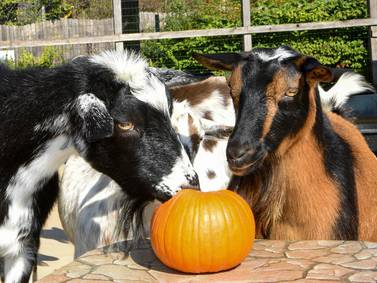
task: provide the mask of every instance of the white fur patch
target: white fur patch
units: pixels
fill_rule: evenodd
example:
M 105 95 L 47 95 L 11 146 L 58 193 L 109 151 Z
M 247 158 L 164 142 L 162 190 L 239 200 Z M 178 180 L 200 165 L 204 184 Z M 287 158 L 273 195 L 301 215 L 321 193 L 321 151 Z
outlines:
M 191 111 L 191 107 L 189 105 L 188 101 L 185 100 L 181 102 L 174 102 L 173 111 L 171 118 L 172 123 L 173 127 L 178 134 L 182 143 L 189 147 L 193 154 L 193 144 L 191 138 L 191 134 L 196 134 L 200 137 L 204 137 L 204 131 L 199 119 L 196 118 L 195 114 Z M 191 121 L 190 122 L 189 117 L 192 117 Z
M 131 91 L 136 98 L 144 102 L 165 113 L 169 113 L 169 107 L 164 84 L 156 77 L 150 73 L 147 72 L 148 65 L 145 59 L 134 53 L 126 50 L 122 51 L 107 51 L 100 53 L 102 54 L 92 56 L 90 60 L 94 63 L 102 65 L 112 70 L 116 76 L 117 79 L 126 83 L 130 86 Z
M 7 258 L 4 261 L 4 270 L 6 275 L 5 282 L 6 283 L 13 283 L 20 282 L 20 281 L 26 270 L 30 270 L 32 268 L 30 264 L 26 255 L 20 255 L 15 257 Z
M 215 191 L 227 188 L 232 174 L 228 166 L 226 155 L 226 150 L 228 139 L 224 138 L 225 139 L 216 139 L 217 143 L 212 149 L 211 151 L 206 150 L 203 144 L 206 140 L 203 140 L 195 157 L 194 164 L 193 164 L 195 169 L 198 174 L 202 191 Z M 212 178 L 208 177 L 208 172 L 212 172 L 216 175 Z
M 67 130 L 69 126 L 69 119 L 67 115 L 65 114 L 61 114 L 57 116 L 52 118 L 47 119 L 41 123 L 36 125 L 33 130 L 37 132 L 40 131 L 49 131 L 49 132 L 61 134 Z
M 15 256 L 22 250 L 22 245 L 18 240 L 23 235 L 19 235 L 20 230 L 26 233 L 30 232 L 31 220 L 34 214 L 31 208 L 32 202 L 32 195 L 43 185 L 44 181 L 51 177 L 57 170 L 60 165 L 64 163 L 71 154 L 76 153 L 70 140 L 67 136 L 61 135 L 54 139 L 47 142 L 43 148 L 39 151 L 33 161 L 22 167 L 20 167 L 15 175 L 11 180 L 6 190 L 6 198 L 10 201 L 8 216 L 0 227 L 0 255 Z
M 258 51 L 258 53 L 256 53 L 260 59 L 267 62 L 272 60 L 277 59 L 280 61 L 293 57 L 298 56 L 296 55 L 298 54 L 293 51 L 285 49 L 285 48 L 280 47 L 276 49 L 272 55 L 262 51 Z
M 90 111 L 94 111 L 98 112 L 98 115 L 104 115 L 101 113 L 105 112 L 106 114 L 107 110 L 107 109 L 103 101 L 102 101 L 93 94 L 91 93 L 81 94 L 77 99 L 77 105 L 79 112 L 78 110 L 79 115 L 83 118 L 85 118 L 85 115 Z
M 209 94 L 207 98 L 200 103 L 191 108 L 191 112 L 197 117 L 204 117 L 206 113 L 210 113 L 212 122 L 207 119 L 201 118 L 203 129 L 205 130 L 209 127 L 215 125 L 234 126 L 235 122 L 235 113 L 233 104 L 230 97 L 229 97 L 227 106 L 224 105 L 224 99 L 219 90 L 215 89 L 212 93 Z
M 326 111 L 330 111 L 337 108 L 341 108 L 349 99 L 353 95 L 369 91 L 373 92 L 375 88 L 368 83 L 362 75 L 356 73 L 348 72 L 343 74 L 333 86 L 327 91 L 323 90 L 322 86 L 318 86 L 322 106 Z
M 190 187 L 191 185 L 189 181 L 190 179 L 194 179 L 196 176 L 194 169 L 182 145 L 181 153 L 181 157 L 177 159 L 169 175 L 163 177 L 161 182 L 157 185 L 155 189 L 163 193 L 168 193 L 174 195 L 184 187 Z
M 98 172 L 91 167 L 85 160 L 80 157 L 72 157 L 67 161 L 61 181 L 61 190 L 59 194 L 59 214 L 66 233 L 75 246 L 75 258 L 90 250 L 124 240 L 123 233 L 119 233 L 119 212 L 123 205 L 124 193 L 116 182 L 105 175 Z M 147 205 L 144 211 L 144 226 L 147 230 L 150 225 L 150 221 L 155 207 L 159 204 L 157 201 Z M 132 234 L 130 233 L 127 238 L 132 240 Z M 145 231 L 149 236 L 149 230 Z

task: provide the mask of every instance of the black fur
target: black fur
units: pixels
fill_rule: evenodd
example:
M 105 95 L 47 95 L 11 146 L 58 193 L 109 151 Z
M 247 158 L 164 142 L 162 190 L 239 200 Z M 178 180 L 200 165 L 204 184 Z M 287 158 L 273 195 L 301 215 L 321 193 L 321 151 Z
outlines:
M 357 198 L 354 169 L 353 154 L 348 143 L 337 134 L 334 131 L 326 115 L 323 114 L 319 97 L 317 94 L 317 110 L 316 121 L 314 127 L 314 133 L 323 154 L 326 171 L 328 175 L 338 187 L 341 201 L 341 206 L 336 225 L 334 228 L 334 236 L 336 239 L 347 240 L 358 240 L 358 228 L 359 224 L 358 217 Z
M 133 201 L 134 205 L 127 211 L 131 213 L 130 218 L 149 201 L 157 198 L 163 201 L 172 196 L 169 192 L 163 192 L 156 189 L 164 177 L 170 174 L 175 161 L 181 157 L 181 145 L 171 125 L 168 111 L 158 110 L 149 104 L 133 97 L 133 91 L 126 82 L 119 80 L 111 69 L 93 62 L 89 58 L 81 57 L 68 64 L 51 69 L 35 68 L 14 71 L 0 65 L 0 228 L 11 217 L 8 213 L 11 202 L 8 195 L 13 195 L 7 189 L 11 184 L 19 187 L 17 174 L 20 168 L 26 168 L 41 156 L 48 147 L 49 142 L 60 138 L 65 142 L 58 151 L 73 148 L 97 170 L 106 174 L 116 181 Z M 37 182 L 34 188 L 29 188 L 32 193 L 32 221 L 26 222 L 19 240 L 25 245 L 24 255 L 28 254 L 29 268 L 22 271 L 24 276 L 21 281 L 29 279 L 32 267 L 35 263 L 41 228 L 56 198 L 57 192 L 57 176 L 53 175 L 33 176 Z M 130 122 L 136 126 L 133 130 L 123 132 L 116 124 Z M 167 91 L 168 106 L 171 112 L 171 98 Z M 0 260 L 5 261 L 9 258 L 0 253 Z M 191 185 L 195 186 L 193 177 Z

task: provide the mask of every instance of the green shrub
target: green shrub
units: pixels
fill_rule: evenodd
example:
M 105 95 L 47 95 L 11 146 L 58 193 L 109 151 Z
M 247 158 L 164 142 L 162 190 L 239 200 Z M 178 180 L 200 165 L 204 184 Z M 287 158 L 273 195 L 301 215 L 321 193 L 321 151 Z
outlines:
M 13 68 L 18 67 L 16 68 L 37 67 L 52 67 L 59 64 L 63 63 L 64 59 L 61 52 L 57 49 L 53 47 L 45 47 L 39 57 L 35 56 L 30 52 L 25 49 L 21 51 L 17 61 L 9 60 L 6 62 L 9 66 Z
M 345 29 L 259 34 L 253 35 L 253 47 L 276 47 L 284 44 L 291 46 L 304 54 L 314 56 L 327 66 L 351 68 L 366 74 L 368 70 L 368 53 L 366 43 L 368 36 L 367 27 Z M 295 0 L 251 0 L 251 25 L 266 25 L 291 23 L 345 20 L 368 17 L 366 0 L 313 0 L 309 1 Z M 231 36 L 227 37 L 202 37 L 176 40 L 142 41 L 142 51 L 152 62 L 155 66 L 194 70 L 199 68 L 197 63 L 191 58 L 192 52 L 212 53 L 241 51 L 242 36 Z M 192 29 L 201 29 L 235 27 L 240 26 L 240 0 L 216 0 L 212 1 L 198 0 L 187 1 L 183 0 L 171 0 L 169 6 L 169 12 L 166 22 L 165 31 Z

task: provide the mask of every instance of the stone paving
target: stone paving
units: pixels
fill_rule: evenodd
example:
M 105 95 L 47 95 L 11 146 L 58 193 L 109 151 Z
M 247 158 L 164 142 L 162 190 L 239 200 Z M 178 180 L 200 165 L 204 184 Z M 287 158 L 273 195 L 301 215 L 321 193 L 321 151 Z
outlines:
M 347 282 L 377 282 L 377 243 L 342 241 L 296 241 L 292 242 L 265 240 L 256 240 L 253 248 L 248 257 L 238 266 L 231 270 L 217 273 L 196 275 L 177 272 L 166 267 L 156 258 L 148 241 L 138 248 L 131 251 L 130 256 L 126 257 L 124 252 L 126 248 L 125 243 L 120 243 L 104 250 L 100 249 L 89 252 L 73 262 L 37 282 L 42 283 L 59 282 L 81 283 L 92 282 L 96 283 L 115 282 L 121 283 L 126 282 L 218 282 L 290 282 L 309 283 L 320 282 L 324 283 Z

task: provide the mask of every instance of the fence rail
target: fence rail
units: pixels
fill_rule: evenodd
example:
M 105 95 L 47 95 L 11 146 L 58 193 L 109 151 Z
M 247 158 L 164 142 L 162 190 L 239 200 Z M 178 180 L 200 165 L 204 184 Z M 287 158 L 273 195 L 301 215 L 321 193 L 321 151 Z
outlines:
M 63 59 L 69 59 L 79 55 L 111 48 L 114 48 L 115 40 L 93 40 L 99 38 L 111 36 L 120 32 L 116 30 L 115 23 L 113 18 L 106 18 L 104 19 L 63 19 L 56 21 L 44 21 L 22 26 L 0 25 L 0 50 L 7 49 L 15 49 L 15 57 L 18 58 L 21 52 L 20 48 L 24 48 L 33 53 L 33 55 L 39 56 L 43 52 L 43 47 L 50 46 L 58 46 L 62 53 Z M 150 31 L 155 29 L 155 17 L 156 13 L 148 12 L 140 12 L 140 30 L 145 31 Z M 166 14 L 160 13 L 159 17 L 161 21 L 160 23 L 163 27 Z
M 299 31 L 308 30 L 319 30 L 341 28 L 346 28 L 364 26 L 373 26 L 377 25 L 377 18 L 369 18 L 367 19 L 360 19 L 341 21 L 313 22 L 309 23 L 285 24 L 277 25 L 255 26 L 231 28 L 196 30 L 190 30 L 170 32 L 153 32 L 143 33 L 121 34 L 104 35 L 96 36 L 89 36 L 76 38 L 52 39 L 28 40 L 12 40 L 0 41 L 0 49 L 4 49 L 26 47 L 36 47 L 49 46 L 66 45 L 79 44 L 119 42 L 126 41 L 133 41 L 157 39 L 168 39 L 187 38 L 205 36 L 221 36 L 253 34 L 277 32 Z

